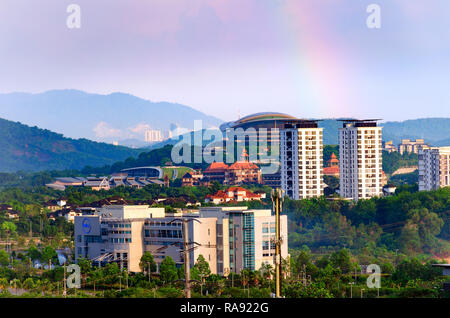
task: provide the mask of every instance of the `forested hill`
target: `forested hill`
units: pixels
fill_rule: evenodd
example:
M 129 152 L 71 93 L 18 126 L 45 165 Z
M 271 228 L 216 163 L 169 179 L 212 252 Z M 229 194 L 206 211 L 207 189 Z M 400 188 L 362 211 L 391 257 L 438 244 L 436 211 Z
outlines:
M 101 166 L 123 160 L 132 156 L 137 156 L 141 151 L 125 147 L 90 141 L 86 139 L 74 139 L 66 138 L 62 135 L 46 130 L 35 127 L 30 127 L 17 122 L 8 121 L 0 118 L 0 147 L 2 151 L 0 158 L 0 172 L 11 172 L 20 170 L 31 171 L 75 169 L 81 169 L 87 165 L 96 166 Z

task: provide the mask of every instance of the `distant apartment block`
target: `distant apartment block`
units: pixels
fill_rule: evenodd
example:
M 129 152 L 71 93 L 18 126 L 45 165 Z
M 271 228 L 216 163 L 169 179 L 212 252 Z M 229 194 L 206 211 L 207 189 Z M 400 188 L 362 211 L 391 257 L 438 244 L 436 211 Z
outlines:
M 340 187 L 339 192 L 342 197 L 356 200 L 369 198 L 382 195 L 383 178 L 382 165 L 382 128 L 377 126 L 377 120 L 359 120 L 352 119 L 348 120 L 342 120 L 344 127 L 339 129 L 340 178 Z
M 324 195 L 323 194 L 323 129 L 318 127 L 317 121 L 302 121 L 295 124 L 286 124 L 283 130 L 280 131 L 280 143 L 281 183 L 281 187 L 289 197 L 296 200 Z
M 257 270 L 265 263 L 274 264 L 275 243 L 275 219 L 270 210 L 249 210 L 245 207 L 214 207 L 202 208 L 196 213 L 165 214 L 163 208 L 150 208 L 146 206 L 118 205 L 99 208 L 95 215 L 75 216 L 75 255 L 76 259 L 84 258 L 89 259 L 97 266 L 103 266 L 114 261 L 123 269 L 127 269 L 132 272 L 140 272 L 139 261 L 144 252 L 148 251 L 153 254 L 158 268 L 166 256 L 170 256 L 180 268 L 184 262 L 182 251 L 183 242 L 182 219 L 195 219 L 200 222 L 189 222 L 188 230 L 189 241 L 196 242 L 197 248 L 190 253 L 191 268 L 201 253 L 209 264 L 212 274 L 227 275 L 232 272 L 239 273 L 242 269 Z M 284 259 L 288 256 L 287 235 L 287 215 L 282 215 L 281 220 L 281 255 Z
M 442 187 L 450 186 L 450 147 L 435 147 L 428 149 L 419 149 L 419 159 L 418 163 L 419 167 L 419 191 L 426 191 L 435 190 Z
M 402 139 L 401 143 L 398 146 L 398 150 L 400 154 L 402 154 L 406 152 L 409 153 L 414 153 L 418 154 L 420 149 L 427 149 L 431 148 L 429 146 L 425 144 L 424 139 L 418 139 L 414 140 L 406 139 Z
M 160 142 L 164 140 L 162 130 L 150 129 L 145 131 L 144 140 L 147 142 Z

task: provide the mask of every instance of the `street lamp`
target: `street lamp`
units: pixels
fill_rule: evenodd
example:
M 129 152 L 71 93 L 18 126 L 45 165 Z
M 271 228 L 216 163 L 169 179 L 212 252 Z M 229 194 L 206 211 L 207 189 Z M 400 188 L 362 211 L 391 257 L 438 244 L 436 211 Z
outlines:
M 352 293 L 352 288 L 354 284 L 354 282 L 350 282 L 349 284 L 351 288 L 351 292 L 350 296 L 351 296 L 350 298 L 352 298 Z

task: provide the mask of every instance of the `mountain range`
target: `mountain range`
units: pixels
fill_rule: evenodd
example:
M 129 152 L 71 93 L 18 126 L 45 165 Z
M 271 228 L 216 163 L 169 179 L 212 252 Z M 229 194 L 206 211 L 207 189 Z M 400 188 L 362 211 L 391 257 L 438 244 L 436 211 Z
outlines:
M 206 115 L 188 106 L 166 102 L 154 102 L 139 98 L 132 95 L 121 93 L 113 93 L 108 95 L 92 94 L 76 90 L 54 90 L 38 94 L 18 93 L 0 94 L 0 117 L 8 120 L 17 121 L 30 126 L 35 126 L 57 132 L 71 138 L 84 138 L 97 141 L 111 143 L 116 140 L 119 144 L 135 145 L 139 147 L 143 146 L 145 130 L 156 129 L 166 132 L 177 128 L 189 130 L 193 129 L 193 120 L 202 120 L 204 128 L 217 127 L 223 122 L 212 116 Z
M 192 129 L 194 120 L 202 120 L 204 128 L 218 127 L 223 121 L 200 112 L 188 106 L 166 102 L 152 102 L 128 94 L 114 93 L 109 95 L 91 94 L 75 90 L 56 90 L 38 94 L 18 93 L 0 94 L 0 116 L 6 119 L 0 119 L 0 144 L 2 151 L 0 158 L 0 171 L 67 169 L 81 169 L 86 165 L 98 167 L 110 164 L 136 156 L 143 150 L 111 145 L 113 141 L 141 148 L 156 148 L 177 142 L 173 140 L 151 145 L 143 141 L 144 132 L 150 128 L 164 130 L 180 127 L 188 130 Z M 450 118 L 426 118 L 396 122 L 382 122 L 384 141 L 393 140 L 396 145 L 404 138 L 414 139 L 423 138 L 425 142 L 433 146 L 450 146 Z M 323 119 L 318 125 L 324 129 L 324 144 L 338 144 L 338 129 L 342 124 L 335 119 Z

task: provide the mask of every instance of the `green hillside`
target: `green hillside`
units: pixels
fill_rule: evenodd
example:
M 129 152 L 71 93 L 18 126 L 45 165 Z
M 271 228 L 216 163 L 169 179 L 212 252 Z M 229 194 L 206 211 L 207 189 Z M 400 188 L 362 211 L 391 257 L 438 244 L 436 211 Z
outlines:
M 109 144 L 90 141 L 86 139 L 74 139 L 66 138 L 62 135 L 46 130 L 24 125 L 19 122 L 14 122 L 0 119 L 0 146 L 2 150 L 2 156 L 0 156 L 0 172 L 11 172 L 20 170 L 29 171 L 55 170 L 72 169 L 81 169 L 87 165 L 94 166 L 100 166 L 113 163 L 125 159 L 129 157 L 138 155 L 140 151 L 120 146 L 114 146 Z

